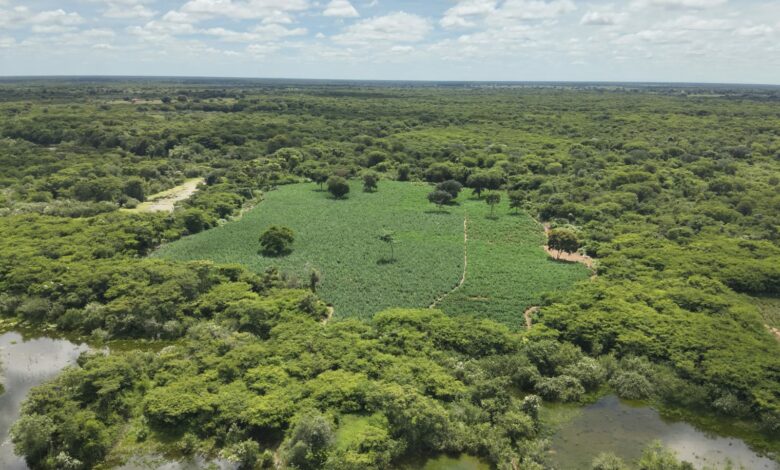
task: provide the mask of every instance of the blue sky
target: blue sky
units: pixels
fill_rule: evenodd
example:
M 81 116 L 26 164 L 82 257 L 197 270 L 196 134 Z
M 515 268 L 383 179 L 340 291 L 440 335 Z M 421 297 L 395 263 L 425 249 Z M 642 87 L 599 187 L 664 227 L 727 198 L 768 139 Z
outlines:
M 150 75 L 378 79 L 465 80 L 678 81 L 780 84 L 780 0 L 428 0 L 0 0 L 0 75 Z

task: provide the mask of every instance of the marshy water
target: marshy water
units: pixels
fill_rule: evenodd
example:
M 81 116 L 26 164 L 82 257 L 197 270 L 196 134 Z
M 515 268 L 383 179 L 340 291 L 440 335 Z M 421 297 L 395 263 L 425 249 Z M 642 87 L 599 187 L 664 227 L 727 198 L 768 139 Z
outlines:
M 678 457 L 693 464 L 697 468 L 707 467 L 722 468 L 729 459 L 737 470 L 740 466 L 750 470 L 780 470 L 780 464 L 753 451 L 740 439 L 716 436 L 702 431 L 687 423 L 665 421 L 655 409 L 645 406 L 632 406 L 613 396 L 607 396 L 581 410 L 576 417 L 562 426 L 552 439 L 552 452 L 550 460 L 557 470 L 586 468 L 600 452 L 613 452 L 628 462 L 636 460 L 651 441 L 658 440 L 677 453 Z
M 85 345 L 75 344 L 67 340 L 42 337 L 26 340 L 19 332 L 0 333 L 0 356 L 3 368 L 0 374 L 5 391 L 0 397 L 0 470 L 23 470 L 28 468 L 23 459 L 14 455 L 13 448 L 9 436 L 9 430 L 19 415 L 21 404 L 30 389 L 56 376 L 63 368 L 74 363 L 81 352 L 89 348 Z
M 594 457 L 601 452 L 613 452 L 627 461 L 636 460 L 650 441 L 659 440 L 677 453 L 679 457 L 692 463 L 698 468 L 706 466 L 721 466 L 729 459 L 737 468 L 742 467 L 752 470 L 780 470 L 780 464 L 753 451 L 740 439 L 716 436 L 704 432 L 684 422 L 670 422 L 663 420 L 657 411 L 647 406 L 632 406 L 613 396 L 607 396 L 577 412 L 574 418 L 562 425 L 552 439 L 551 465 L 560 470 L 587 468 Z M 14 455 L 8 432 L 14 421 L 18 418 L 21 404 L 31 388 L 55 377 L 61 370 L 75 363 L 80 353 L 90 348 L 85 344 L 77 344 L 68 340 L 43 337 L 24 337 L 18 332 L 0 333 L 0 356 L 2 360 L 2 382 L 6 390 L 0 397 L 0 470 L 27 470 L 24 460 Z M 186 470 L 202 468 L 228 469 L 234 467 L 226 462 L 208 462 L 197 458 L 188 462 L 172 462 L 159 458 L 135 458 L 121 469 L 145 469 Z M 463 455 L 459 457 L 436 456 L 414 466 L 424 470 L 488 470 L 490 466 L 473 456 Z

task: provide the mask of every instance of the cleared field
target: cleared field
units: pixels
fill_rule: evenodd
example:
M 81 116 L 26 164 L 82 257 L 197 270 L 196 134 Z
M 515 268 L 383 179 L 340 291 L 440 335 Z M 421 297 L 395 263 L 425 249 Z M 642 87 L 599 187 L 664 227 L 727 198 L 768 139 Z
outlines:
M 335 306 L 335 318 L 368 317 L 388 307 L 425 307 L 457 286 L 463 273 L 464 251 L 463 221 L 467 214 L 469 222 L 468 267 L 465 284 L 444 297 L 438 306 L 453 314 L 472 313 L 491 317 L 519 327 L 523 322 L 522 309 L 537 302 L 544 291 L 568 288 L 575 280 L 587 278 L 587 270 L 581 265 L 558 263 L 549 259 L 542 249 L 543 230 L 527 215 L 509 215 L 506 203 L 496 208 L 497 219 L 488 218 L 489 208 L 483 201 L 471 200 L 462 193 L 459 204 L 440 212 L 426 200 L 429 185 L 381 181 L 377 193 L 363 193 L 359 183 L 353 182 L 348 200 L 335 200 L 312 184 L 289 185 L 266 194 L 264 201 L 239 220 L 162 247 L 154 256 L 180 260 L 209 259 L 221 263 L 241 263 L 258 272 L 274 265 L 305 283 L 312 268 L 321 272 L 320 296 Z M 284 225 L 293 229 L 296 237 L 292 254 L 280 258 L 269 258 L 258 254 L 260 233 L 270 225 Z M 396 233 L 395 262 L 387 263 L 391 249 L 376 237 L 385 229 Z

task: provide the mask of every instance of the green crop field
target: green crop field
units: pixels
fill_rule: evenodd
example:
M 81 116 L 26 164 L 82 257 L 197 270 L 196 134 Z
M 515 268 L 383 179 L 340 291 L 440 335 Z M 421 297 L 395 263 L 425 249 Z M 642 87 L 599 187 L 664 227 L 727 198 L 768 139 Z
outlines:
M 443 299 L 439 306 L 447 312 L 479 314 L 520 326 L 524 308 L 537 302 L 543 292 L 567 288 L 575 281 L 587 277 L 587 270 L 581 266 L 554 262 L 542 251 L 543 235 L 540 227 L 527 215 L 511 215 L 505 201 L 496 209 L 497 219 L 488 218 L 489 208 L 484 201 L 471 199 L 465 194 L 460 195 L 458 204 L 439 211 L 426 200 L 429 185 L 381 181 L 377 193 L 364 193 L 359 182 L 353 182 L 348 199 L 335 200 L 312 184 L 288 185 L 267 193 L 264 201 L 237 221 L 163 246 L 154 256 L 180 260 L 208 259 L 221 263 L 240 263 L 260 273 L 273 265 L 305 284 L 312 268 L 321 272 L 320 296 L 335 306 L 336 317 L 368 317 L 388 307 L 425 307 L 457 286 L 463 272 L 464 252 L 464 216 L 468 216 L 469 258 L 465 284 Z M 259 255 L 258 235 L 270 225 L 284 225 L 293 229 L 296 238 L 292 253 L 279 259 Z M 396 234 L 395 263 L 384 262 L 390 255 L 389 247 L 376 237 L 385 229 Z

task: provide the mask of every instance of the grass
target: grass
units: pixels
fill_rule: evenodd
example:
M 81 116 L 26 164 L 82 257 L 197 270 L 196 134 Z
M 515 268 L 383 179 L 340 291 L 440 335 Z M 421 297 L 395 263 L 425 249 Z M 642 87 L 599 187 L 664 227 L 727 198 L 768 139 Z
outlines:
M 780 298 L 767 296 L 763 296 L 759 297 L 754 297 L 753 300 L 758 308 L 766 324 L 771 327 L 776 328 L 780 328 Z
M 455 314 L 473 313 L 493 318 L 515 326 L 523 324 L 522 313 L 525 307 L 539 302 L 542 292 L 568 288 L 575 280 L 587 278 L 585 267 L 551 261 L 542 250 L 543 237 L 542 228 L 526 215 L 510 215 L 506 201 L 496 208 L 497 218 L 489 218 L 489 207 L 481 200 L 469 199 L 461 193 L 459 203 L 439 211 L 425 199 L 431 189 L 429 185 L 382 181 L 377 193 L 363 193 L 359 183 L 352 182 L 349 198 L 336 201 L 312 184 L 289 185 L 267 193 L 264 200 L 241 219 L 162 247 L 154 256 L 178 260 L 209 259 L 219 263 L 240 263 L 259 273 L 274 265 L 305 284 L 311 268 L 321 272 L 320 296 L 335 307 L 335 318 L 367 317 L 390 307 L 425 307 L 457 285 L 463 271 L 463 219 L 469 214 L 469 263 L 465 284 L 438 305 L 447 312 Z M 260 255 L 258 237 L 271 224 L 291 227 L 296 236 L 292 253 L 285 257 L 271 258 Z M 384 230 L 393 231 L 397 240 L 394 261 L 389 262 L 390 248 L 377 237 Z

